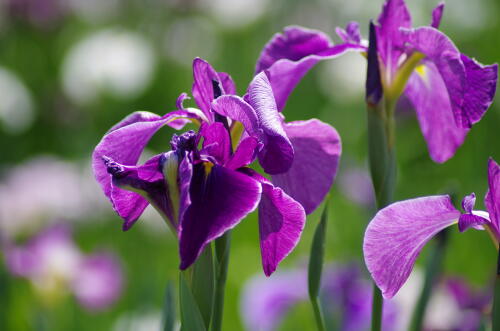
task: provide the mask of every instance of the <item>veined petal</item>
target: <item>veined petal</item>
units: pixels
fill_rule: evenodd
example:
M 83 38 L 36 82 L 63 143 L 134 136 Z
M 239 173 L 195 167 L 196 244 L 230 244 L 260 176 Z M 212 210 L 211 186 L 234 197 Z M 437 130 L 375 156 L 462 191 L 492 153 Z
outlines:
M 112 178 L 112 183 L 111 200 L 115 211 L 124 219 L 123 230 L 126 231 L 134 224 L 148 204 L 151 203 L 161 214 L 169 219 L 174 228 L 178 227 L 173 217 L 171 202 L 169 198 L 168 189 L 165 184 L 164 178 L 159 166 L 160 159 L 161 155 L 156 155 L 141 166 L 126 166 L 118 163 L 107 157 L 103 157 L 103 162 Z
M 432 16 L 431 27 L 438 29 L 441 21 L 445 4 L 444 2 L 441 2 L 434 8 L 432 12 Z
M 232 95 L 223 95 L 212 102 L 212 110 L 219 114 L 227 117 L 232 120 L 241 122 L 243 126 L 249 135 L 260 137 L 263 131 L 260 128 L 260 122 L 254 109 L 241 97 Z
M 236 87 L 234 82 L 231 76 L 228 74 L 224 72 L 218 72 L 218 75 L 223 88 L 225 93 L 228 94 L 232 95 L 236 94 Z
M 230 156 L 231 150 L 231 146 L 229 134 L 223 123 L 215 122 L 211 124 L 207 124 L 203 125 L 200 134 L 204 137 L 203 144 L 203 149 L 200 153 L 207 153 L 211 156 L 215 158 L 219 164 L 225 164 Z
M 484 230 L 484 229 L 483 225 L 488 224 L 491 222 L 487 219 L 472 213 L 461 214 L 458 223 L 458 227 L 460 232 L 463 232 L 472 227 L 473 228 L 477 230 Z
M 265 46 L 257 62 L 255 74 L 265 71 L 272 86 L 278 110 L 282 110 L 286 103 L 287 98 L 305 74 L 317 63 L 321 60 L 328 59 L 332 59 L 341 55 L 348 51 L 365 51 L 366 47 L 356 44 L 343 44 L 334 46 L 333 43 L 327 35 L 320 31 L 297 26 L 289 26 L 284 29 L 283 33 L 277 33 L 273 37 Z
M 426 141 L 431 158 L 436 162 L 442 163 L 451 158 L 462 144 L 468 132 L 468 129 L 458 127 L 454 119 L 451 103 L 446 87 L 438 70 L 433 63 L 427 63 L 410 76 L 405 90 L 405 94 L 413 105 L 415 109 L 422 133 Z
M 195 58 L 193 61 L 193 79 L 192 94 L 198 107 L 202 110 L 206 117 L 211 121 L 213 117 L 210 112 L 210 106 L 212 102 L 215 98 L 214 96 L 213 81 L 218 82 L 219 78 L 216 71 L 214 69 L 209 63 L 204 60 L 200 58 Z
M 260 148 L 259 146 L 260 144 L 257 138 L 251 137 L 247 137 L 240 142 L 236 150 L 229 160 L 224 166 L 228 168 L 234 170 L 245 166 L 251 163 L 255 159 Z
M 483 65 L 461 53 L 461 59 L 465 65 L 466 75 L 466 85 L 461 115 L 461 122 L 462 126 L 469 128 L 481 119 L 493 101 L 496 90 L 497 82 L 498 68 L 498 64 L 488 65 Z
M 330 189 L 336 174 L 341 152 L 341 144 L 340 137 L 335 129 L 329 125 L 316 119 L 312 119 L 307 121 L 298 121 L 284 124 L 284 128 L 294 147 L 295 155 L 294 161 L 289 171 L 285 173 L 272 176 L 272 180 L 275 185 L 280 187 L 288 194 L 303 206 L 307 214 L 312 213 L 320 204 Z
M 262 72 L 255 76 L 248 88 L 247 100 L 254 110 L 259 120 L 259 125 L 263 132 L 263 147 L 259 154 L 259 161 L 266 173 L 271 174 L 283 173 L 289 170 L 292 165 L 294 154 L 293 148 L 291 143 L 282 127 L 282 121 L 277 110 L 273 92 L 269 80 L 265 74 Z
M 245 216 L 256 208 L 260 199 L 262 188 L 259 182 L 242 173 L 216 165 L 200 163 L 193 166 L 193 174 L 190 189 L 190 197 L 191 203 L 181 218 L 180 243 L 180 252 L 181 260 L 180 269 L 185 270 L 193 263 L 202 251 L 206 244 L 220 236 L 238 224 Z
M 381 13 L 378 18 L 379 25 L 377 28 L 378 52 L 387 69 L 391 74 L 396 70 L 399 59 L 403 53 L 405 40 L 400 28 L 411 28 L 412 24 L 411 16 L 404 0 L 387 0 L 384 4 Z
M 490 158 L 488 162 L 488 179 L 489 189 L 485 197 L 485 204 L 490 216 L 490 220 L 493 226 L 496 230 L 499 236 L 498 240 L 500 240 L 500 168 L 498 164 L 491 158 Z
M 408 43 L 413 49 L 427 56 L 422 62 L 428 67 L 432 63 L 436 69 L 434 73 L 439 74 L 448 94 L 451 107 L 457 126 L 467 128 L 467 116 L 464 112 L 463 104 L 467 86 L 466 74 L 466 70 L 459 51 L 449 38 L 437 29 L 430 27 L 421 27 L 419 28 L 405 31 Z
M 92 164 L 94 175 L 101 187 L 105 195 L 113 202 L 111 196 L 112 185 L 111 184 L 111 176 L 107 173 L 107 168 L 102 159 L 105 156 L 121 164 L 128 166 L 135 166 L 143 150 L 153 135 L 163 126 L 179 116 L 176 112 L 170 113 L 162 117 L 148 112 L 138 112 L 130 115 L 113 127 L 102 139 L 96 147 L 92 156 Z
M 368 226 L 365 233 L 363 248 L 365 261 L 368 269 L 377 285 L 381 290 L 384 297 L 388 299 L 393 297 L 405 282 L 410 274 L 416 259 L 424 245 L 438 232 L 455 223 L 460 216 L 460 212 L 454 208 L 449 196 L 431 196 L 396 202 L 381 210 L 377 213 Z
M 304 209 L 301 204 L 289 196 L 280 188 L 275 186 L 268 180 L 250 169 L 246 169 L 245 173 L 248 173 L 262 184 L 262 197 L 259 206 L 259 223 L 260 243 L 263 269 L 266 276 L 270 276 L 276 269 L 279 263 L 294 249 L 298 242 L 305 224 L 306 216 Z

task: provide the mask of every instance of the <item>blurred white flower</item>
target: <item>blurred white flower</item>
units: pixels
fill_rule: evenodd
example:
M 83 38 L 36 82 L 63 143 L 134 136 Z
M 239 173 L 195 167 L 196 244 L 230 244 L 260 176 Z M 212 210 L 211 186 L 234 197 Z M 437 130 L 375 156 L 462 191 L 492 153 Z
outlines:
M 94 100 L 103 89 L 118 97 L 127 99 L 136 97 L 146 88 L 152 77 L 154 66 L 154 55 L 151 46 L 145 41 L 143 36 L 134 33 L 113 29 L 108 29 L 96 33 L 76 44 L 69 52 L 63 64 L 62 78 L 65 91 L 72 100 L 78 103 L 85 103 Z
M 269 0 L 201 0 L 201 5 L 207 9 L 216 20 L 219 23 L 227 27 L 234 28 L 241 28 L 254 22 L 258 19 L 268 10 L 270 2 Z
M 161 312 L 157 310 L 151 310 L 149 311 L 143 311 L 131 312 L 123 314 L 116 320 L 112 329 L 114 331 L 144 331 L 159 330 L 161 329 L 162 319 Z
M 4 130 L 10 133 L 20 133 L 28 129 L 32 124 L 34 115 L 33 112 L 33 101 L 30 93 L 24 85 L 16 75 L 7 69 L 0 67 L 0 121 Z
M 331 97 L 335 102 L 346 103 L 355 102 L 360 99 L 363 100 L 365 84 L 366 70 L 367 64 L 366 59 L 359 54 L 355 53 L 348 53 L 336 59 L 325 62 L 319 76 L 320 87 L 324 94 Z
M 82 169 L 75 164 L 59 160 L 52 157 L 38 157 L 14 168 L 7 172 L 4 177 L 0 179 L 0 232 L 8 237 L 15 236 L 18 232 L 27 231 L 31 232 L 45 223 L 61 218 L 72 220 L 94 215 L 103 210 L 106 205 L 105 198 L 101 198 L 100 190 L 92 176 L 89 169 Z M 90 169 L 90 161 L 82 163 L 88 165 Z
M 189 18 L 181 18 L 173 20 L 168 27 L 165 38 L 164 49 L 167 56 L 179 64 L 187 66 L 191 66 L 192 62 L 195 57 L 200 57 L 209 61 L 213 61 L 218 47 L 214 25 L 204 18 L 197 18 L 191 17 Z

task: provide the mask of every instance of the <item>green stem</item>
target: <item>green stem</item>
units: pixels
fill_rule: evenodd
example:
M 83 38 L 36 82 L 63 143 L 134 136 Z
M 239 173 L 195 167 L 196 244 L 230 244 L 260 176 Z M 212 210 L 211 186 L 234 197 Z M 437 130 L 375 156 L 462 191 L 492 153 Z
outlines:
M 500 250 L 499 252 L 497 264 L 497 273 L 495 282 L 494 297 L 493 305 L 492 310 L 492 330 L 500 330 Z
M 318 331 L 323 331 L 325 330 L 325 326 L 324 319 L 322 311 L 321 306 L 318 301 L 318 297 L 316 297 L 311 299 L 311 301 L 313 309 L 316 322 L 317 328 Z
M 222 322 L 224 303 L 225 284 L 226 284 L 230 250 L 231 232 L 229 231 L 215 241 L 215 253 L 217 261 L 216 268 L 216 282 L 214 302 L 211 331 L 220 331 L 222 326 Z
M 396 177 L 395 144 L 395 135 L 394 112 L 395 102 L 391 102 L 383 99 L 376 105 L 368 105 L 367 113 L 368 115 L 368 142 L 370 171 L 378 208 L 379 210 L 392 203 Z M 381 292 L 374 283 L 372 305 L 372 316 L 371 331 L 380 331 L 381 327 L 383 307 L 383 302 Z
M 426 266 L 426 270 L 424 284 L 423 288 L 413 314 L 410 330 L 417 331 L 423 330 L 422 329 L 426 308 L 431 295 L 432 289 L 440 272 L 445 252 L 446 245 L 448 241 L 447 238 L 447 231 L 446 229 L 438 233 L 436 245 L 433 250 Z

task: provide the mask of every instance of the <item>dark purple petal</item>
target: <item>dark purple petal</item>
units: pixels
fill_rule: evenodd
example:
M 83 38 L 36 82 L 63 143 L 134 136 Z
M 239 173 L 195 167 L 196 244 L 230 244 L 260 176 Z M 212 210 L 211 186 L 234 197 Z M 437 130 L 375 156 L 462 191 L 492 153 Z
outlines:
M 410 14 L 404 0 L 387 0 L 384 4 L 378 19 L 377 37 L 378 41 L 378 52 L 387 69 L 391 75 L 395 72 L 400 57 L 404 51 L 405 38 L 401 32 L 400 28 L 411 28 L 412 24 Z
M 218 237 L 238 224 L 245 216 L 256 208 L 260 199 L 262 188 L 259 182 L 242 173 L 219 166 L 206 163 L 194 164 L 190 190 L 191 203 L 185 212 L 181 220 L 180 241 L 180 252 L 181 260 L 180 269 L 186 269 L 193 263 L 202 251 L 206 244 Z
M 79 265 L 78 270 L 72 283 L 72 288 L 79 303 L 89 310 L 94 311 L 102 310 L 106 308 L 118 299 L 122 291 L 123 279 L 121 267 L 117 258 L 107 253 L 101 253 L 85 257 Z
M 496 91 L 498 66 L 497 64 L 491 65 L 483 65 L 470 58 L 463 54 L 461 54 L 461 59 L 465 65 L 466 77 L 466 85 L 462 110 L 461 122 L 462 126 L 469 128 L 475 123 L 479 121 L 493 101 L 494 96 Z
M 213 117 L 210 111 L 210 106 L 213 100 L 215 99 L 213 86 L 214 82 L 219 82 L 219 78 L 217 73 L 211 65 L 207 62 L 199 58 L 193 59 L 193 79 L 192 94 L 198 107 L 202 110 L 205 116 L 211 121 Z
M 236 88 L 235 84 L 230 75 L 224 72 L 218 72 L 218 75 L 221 83 L 224 90 L 225 94 L 229 94 L 233 95 L 236 94 Z
M 275 185 L 280 187 L 293 198 L 302 204 L 307 214 L 312 213 L 319 205 L 323 200 L 330 189 L 336 174 L 341 152 L 341 144 L 340 137 L 335 129 L 329 125 L 316 119 L 312 119 L 307 121 L 298 121 L 285 124 L 284 128 L 294 147 L 295 153 L 295 157 L 291 169 L 286 173 L 272 176 L 272 180 Z
M 489 220 L 477 215 L 475 215 L 472 213 L 468 213 L 466 214 L 462 214 L 459 219 L 458 223 L 458 227 L 460 232 L 463 232 L 472 227 L 473 228 L 479 230 L 484 230 L 484 229 L 483 225 L 488 224 L 491 222 Z
M 163 216 L 169 219 L 175 229 L 177 226 L 173 216 L 171 203 L 162 172 L 160 170 L 160 159 L 161 155 L 156 155 L 141 166 L 127 166 L 119 164 L 111 159 L 104 157 L 103 160 L 112 178 L 112 185 L 111 200 L 115 211 L 124 219 L 123 230 L 126 231 L 133 225 L 142 213 L 148 203 L 151 203 L 158 211 Z
M 370 22 L 369 29 L 369 47 L 367 53 L 367 76 L 365 85 L 366 93 L 365 99 L 367 103 L 373 106 L 378 104 L 381 99 L 383 94 L 383 90 L 380 71 L 379 58 L 377 48 L 377 36 L 373 22 Z
M 290 26 L 285 28 L 283 33 L 275 34 L 272 39 L 268 42 L 262 51 L 256 66 L 256 74 L 265 71 L 272 86 L 278 110 L 282 111 L 289 95 L 305 74 L 317 63 L 321 60 L 328 59 L 332 59 L 339 56 L 348 51 L 365 51 L 366 47 L 355 44 L 344 44 L 335 46 L 327 35 L 317 30 L 312 30 L 297 26 Z
M 144 112 L 137 112 L 128 116 L 112 128 L 102 139 L 96 147 L 92 156 L 92 165 L 95 178 L 100 185 L 105 195 L 111 200 L 111 176 L 107 173 L 107 168 L 103 162 L 102 157 L 105 156 L 123 165 L 132 166 L 136 165 L 143 150 L 153 135 L 163 126 L 177 117 L 177 113 L 171 113 L 161 117 L 155 114 Z
M 437 7 L 433 9 L 432 14 L 432 18 L 431 27 L 438 29 L 441 21 L 445 4 L 444 2 L 441 2 Z
M 245 101 L 240 96 L 226 95 L 218 98 L 212 103 L 212 107 L 213 111 L 232 120 L 241 122 L 243 126 L 249 135 L 261 138 L 262 132 L 260 128 L 260 122 L 254 109 Z
M 260 148 L 260 144 L 257 138 L 251 137 L 247 137 L 240 142 L 236 150 L 229 160 L 225 165 L 225 167 L 235 170 L 241 167 L 243 167 L 251 163 L 255 159 Z
M 252 106 L 259 120 L 260 127 L 263 131 L 263 147 L 259 154 L 259 161 L 266 173 L 271 174 L 283 173 L 289 170 L 292 165 L 294 154 L 293 148 L 291 143 L 282 127 L 282 121 L 277 110 L 272 88 L 266 75 L 262 72 L 255 76 L 248 88 L 247 98 L 248 103 Z
M 183 231 L 182 230 L 182 223 L 180 220 L 184 219 L 184 215 L 188 209 L 191 204 L 190 188 L 191 182 L 193 175 L 193 170 L 192 153 L 188 153 L 182 160 L 179 166 L 178 172 L 179 188 L 180 195 L 179 202 L 179 214 L 178 218 L 179 222 L 179 232 Z
M 263 269 L 266 276 L 270 276 L 276 269 L 279 263 L 294 249 L 298 242 L 305 224 L 306 216 L 304 209 L 300 204 L 288 195 L 280 188 L 275 186 L 268 180 L 250 169 L 245 171 L 262 184 L 262 195 L 259 207 L 259 223 L 260 243 Z
M 426 66 L 430 66 L 432 62 L 436 69 L 434 73 L 439 73 L 446 89 L 455 120 L 458 126 L 466 127 L 467 116 L 464 112 L 463 105 L 467 84 L 465 67 L 462 61 L 460 52 L 448 37 L 438 30 L 430 27 L 421 27 L 419 28 L 405 31 L 408 43 L 415 50 L 425 55 L 426 57 L 423 62 Z
M 451 158 L 462 144 L 467 134 L 468 130 L 457 126 L 454 119 L 449 96 L 442 78 L 434 64 L 427 63 L 411 75 L 405 90 L 405 94 L 413 105 L 415 109 L 422 133 L 426 141 L 431 158 L 436 162 L 441 163 L 446 161 Z
M 471 193 L 470 195 L 465 196 L 462 200 L 462 206 L 463 210 L 467 213 L 471 213 L 474 207 L 476 199 L 475 193 Z
M 204 137 L 203 144 L 203 149 L 200 153 L 207 153 L 214 158 L 218 163 L 222 165 L 226 163 L 229 158 L 231 151 L 231 144 L 229 134 L 223 123 L 215 122 L 215 123 L 203 125 L 200 134 Z
M 500 175 L 500 167 L 491 157 L 488 162 L 488 181 L 489 189 L 485 197 L 485 204 L 487 209 L 489 213 L 491 222 L 496 231 L 496 234 L 499 235 L 498 241 L 500 238 Z
M 388 299 L 393 297 L 405 282 L 410 274 L 416 259 L 424 245 L 438 232 L 455 223 L 460 216 L 460 212 L 454 208 L 449 196 L 430 196 L 397 202 L 379 211 L 368 226 L 365 234 L 363 247 L 365 262 L 376 284 L 381 290 L 384 297 Z
M 342 39 L 344 43 L 360 44 L 361 42 L 361 35 L 359 29 L 359 23 L 353 21 L 348 23 L 345 30 L 341 28 L 337 27 L 336 30 L 337 35 Z

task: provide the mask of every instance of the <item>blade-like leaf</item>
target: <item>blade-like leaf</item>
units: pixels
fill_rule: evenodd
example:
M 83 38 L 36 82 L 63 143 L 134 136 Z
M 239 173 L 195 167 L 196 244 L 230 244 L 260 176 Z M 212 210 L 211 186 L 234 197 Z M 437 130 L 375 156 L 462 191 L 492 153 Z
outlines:
M 206 329 L 202 316 L 191 291 L 187 277 L 186 272 L 180 272 L 180 279 L 179 290 L 180 298 L 181 320 L 181 331 L 206 331 Z
M 169 280 L 166 287 L 164 305 L 162 321 L 163 319 L 163 331 L 174 331 L 176 315 L 175 294 L 175 288 L 172 281 Z

